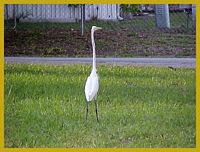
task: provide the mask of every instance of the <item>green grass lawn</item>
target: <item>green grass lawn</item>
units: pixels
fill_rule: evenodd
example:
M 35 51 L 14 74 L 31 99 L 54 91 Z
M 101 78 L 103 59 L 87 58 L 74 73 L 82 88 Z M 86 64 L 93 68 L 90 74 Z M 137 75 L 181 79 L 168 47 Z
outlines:
M 145 16 L 135 17 L 132 19 L 126 19 L 122 21 L 111 21 L 95 20 L 85 21 L 84 24 L 84 28 L 86 31 L 90 31 L 92 26 L 95 25 L 102 27 L 103 29 L 110 30 L 119 30 L 129 28 L 137 30 L 148 30 L 154 28 L 156 28 L 156 23 L 155 14 L 152 15 L 154 16 Z M 44 30 L 49 29 L 64 29 L 69 30 L 73 29 L 76 30 L 80 30 L 80 22 L 81 21 L 64 23 L 60 22 L 36 22 L 38 23 L 30 22 L 24 22 L 20 21 L 15 28 L 20 29 L 26 29 L 31 30 L 40 29 Z M 170 13 L 170 19 L 171 27 L 174 28 L 183 28 L 187 28 L 184 30 L 191 32 L 192 30 L 192 17 L 187 15 L 187 13 L 183 12 L 173 12 L 175 13 Z M 14 22 L 10 20 L 7 22 L 5 22 L 5 26 L 9 27 L 7 28 L 11 28 L 14 26 Z
M 97 20 L 85 21 L 84 24 L 84 30 L 89 31 L 90 31 L 92 26 L 95 25 L 102 27 L 105 30 L 119 30 L 123 28 L 128 28 L 132 27 L 134 30 L 134 28 L 138 30 L 147 28 L 147 29 L 155 27 L 155 19 L 154 17 L 150 17 L 148 18 L 134 18 L 134 20 L 125 20 L 120 22 L 116 21 L 109 21 Z M 25 29 L 32 30 L 36 30 L 57 29 L 61 29 L 72 30 L 70 29 L 76 30 L 80 30 L 80 22 L 70 22 L 66 23 L 58 22 L 36 22 L 38 23 L 30 22 L 19 22 L 16 27 L 19 31 L 21 29 L 27 30 Z M 13 21 L 8 21 L 10 22 L 5 22 L 5 26 L 12 28 L 14 25 Z
M 84 88 L 85 82 L 91 70 L 91 66 L 85 65 L 64 65 L 66 66 L 39 65 L 5 64 L 5 126 L 5 147 L 195 147 L 196 130 L 195 105 L 195 69 L 186 69 L 182 68 L 174 70 L 167 68 L 135 67 L 131 66 L 118 66 L 98 65 L 98 71 L 100 78 L 100 88 L 98 96 L 98 104 L 99 108 L 100 122 L 97 123 L 95 115 L 93 101 L 89 105 L 89 114 L 88 121 L 85 121 L 85 104 Z

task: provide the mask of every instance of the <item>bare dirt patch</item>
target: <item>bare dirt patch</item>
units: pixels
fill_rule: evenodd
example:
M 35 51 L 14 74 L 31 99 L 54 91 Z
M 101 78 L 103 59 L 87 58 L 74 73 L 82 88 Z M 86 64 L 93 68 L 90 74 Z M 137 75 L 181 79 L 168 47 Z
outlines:
M 106 57 L 110 56 L 117 57 L 149 56 L 167 56 L 176 57 L 189 56 L 195 57 L 195 35 L 193 34 L 173 32 L 164 32 L 160 30 L 149 30 L 137 32 L 125 28 L 117 31 L 111 30 L 107 30 L 97 31 L 95 35 L 97 55 L 99 56 Z M 65 56 L 74 57 L 91 56 L 92 49 L 91 46 L 90 31 L 85 32 L 84 36 L 81 36 L 79 30 L 59 29 L 45 29 L 41 30 L 25 29 L 20 29 L 16 30 L 6 29 L 5 32 L 5 56 Z

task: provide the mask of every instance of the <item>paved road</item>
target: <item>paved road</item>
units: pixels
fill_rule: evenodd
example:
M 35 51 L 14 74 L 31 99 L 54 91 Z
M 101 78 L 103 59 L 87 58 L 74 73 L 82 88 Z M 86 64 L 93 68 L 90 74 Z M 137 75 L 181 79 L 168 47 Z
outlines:
M 111 64 L 127 65 L 142 66 L 149 66 L 168 67 L 172 67 L 176 68 L 180 67 L 195 68 L 196 66 L 196 59 L 194 58 L 97 58 L 97 65 L 98 63 Z M 33 64 L 73 64 L 77 63 L 82 64 L 91 64 L 92 62 L 92 58 L 75 58 L 55 57 L 5 57 L 5 63 L 14 63 Z

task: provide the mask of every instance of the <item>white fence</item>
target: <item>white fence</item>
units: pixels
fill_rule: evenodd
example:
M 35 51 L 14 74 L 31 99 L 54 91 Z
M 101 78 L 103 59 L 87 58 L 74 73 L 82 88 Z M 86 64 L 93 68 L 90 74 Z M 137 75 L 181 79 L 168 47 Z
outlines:
M 19 18 L 21 16 L 22 21 L 30 21 L 35 22 L 33 21 L 41 22 L 45 21 L 56 22 L 75 22 L 81 19 L 81 9 L 80 5 L 76 7 L 71 6 L 70 8 L 68 4 L 39 4 L 21 4 L 15 5 L 11 4 L 7 4 L 4 8 L 4 16 L 5 20 L 8 19 L 13 19 L 14 15 Z M 89 20 L 94 18 L 102 20 L 117 20 L 119 16 L 120 8 L 118 4 L 86 4 L 85 7 L 85 20 Z

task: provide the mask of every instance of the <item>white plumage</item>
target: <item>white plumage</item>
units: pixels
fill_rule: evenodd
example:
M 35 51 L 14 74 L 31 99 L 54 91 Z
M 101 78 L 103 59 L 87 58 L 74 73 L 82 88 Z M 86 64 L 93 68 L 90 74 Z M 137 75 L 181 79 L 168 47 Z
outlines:
M 95 70 L 92 70 L 92 71 L 90 75 L 87 79 L 85 87 L 85 94 L 87 102 L 92 101 L 94 99 L 96 100 L 97 93 L 99 88 L 98 77 L 98 76 Z
M 95 108 L 97 120 L 98 122 L 98 119 L 97 104 L 96 100 L 99 87 L 99 79 L 97 74 L 96 65 L 96 54 L 95 50 L 94 33 L 95 31 L 101 29 L 100 27 L 92 26 L 91 33 L 92 46 L 93 52 L 93 65 L 92 70 L 90 75 L 87 79 L 85 86 L 86 105 L 86 119 L 87 121 L 88 109 L 88 102 L 93 101 L 91 100 L 95 100 Z

